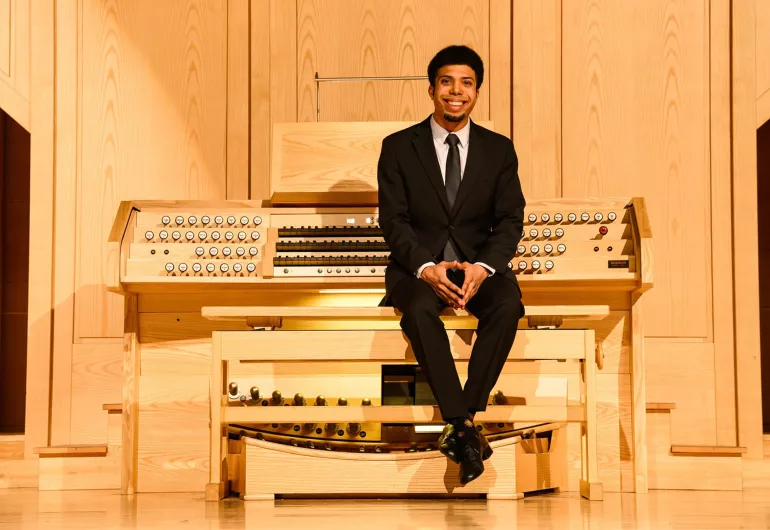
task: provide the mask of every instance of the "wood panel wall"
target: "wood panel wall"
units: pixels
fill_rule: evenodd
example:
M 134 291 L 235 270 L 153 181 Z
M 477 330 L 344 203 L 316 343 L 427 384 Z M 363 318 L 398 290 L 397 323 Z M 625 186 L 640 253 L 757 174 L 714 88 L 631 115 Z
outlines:
M 269 198 L 269 148 L 272 123 L 316 119 L 314 72 L 327 76 L 423 74 L 428 57 L 446 42 L 467 42 L 480 50 L 489 71 L 476 117 L 494 120 L 495 128 L 513 136 L 521 162 L 520 173 L 527 196 L 642 195 L 647 198 L 655 239 L 656 286 L 645 299 L 649 396 L 677 403 L 672 442 L 732 445 L 737 442 L 736 387 L 736 344 L 742 345 L 733 298 L 737 284 L 753 280 L 740 277 L 731 249 L 744 239 L 733 218 L 746 209 L 736 207 L 733 176 L 741 162 L 731 155 L 746 124 L 732 94 L 743 94 L 735 78 L 735 37 L 726 23 L 736 11 L 744 25 L 753 18 L 745 0 L 513 0 L 451 0 L 450 4 L 418 1 L 388 3 L 359 0 L 201 0 L 148 1 L 88 0 L 60 5 L 54 18 L 52 0 L 33 0 L 41 29 L 50 23 L 52 37 L 38 29 L 37 45 L 52 52 L 33 66 L 33 96 L 43 103 L 31 115 L 45 134 L 38 136 L 38 158 L 32 174 L 42 177 L 52 152 L 57 184 L 49 212 L 41 182 L 33 182 L 44 215 L 54 215 L 55 235 L 37 227 L 37 235 L 54 242 L 56 276 L 33 293 L 36 312 L 53 292 L 57 313 L 52 325 L 53 361 L 47 365 L 36 358 L 36 370 L 52 369 L 51 440 L 91 440 L 98 431 L 75 420 L 75 380 L 96 370 L 106 386 L 111 379 L 110 361 L 94 365 L 100 347 L 111 360 L 123 333 L 123 301 L 103 290 L 105 239 L 119 200 L 127 199 Z M 415 119 L 430 111 L 425 86 L 415 81 L 325 85 L 320 88 L 322 120 Z M 444 13 L 454 14 L 450 33 L 431 29 Z M 40 243 L 33 249 L 44 263 L 53 262 Z M 683 373 L 696 392 L 686 393 L 678 383 Z M 762 75 L 750 78 L 753 120 L 755 89 Z M 29 329 L 38 347 L 51 341 Z M 739 170 L 742 179 L 751 179 L 750 166 Z M 56 124 L 56 131 L 44 128 L 44 117 Z M 36 314 L 35 325 L 44 326 L 47 317 Z
M 756 0 L 756 22 L 755 26 L 756 36 L 756 85 L 757 107 L 757 129 L 770 119 L 770 3 L 765 0 Z
M 227 4 L 225 0 L 192 0 L 165 2 L 142 0 L 126 4 L 112 0 L 84 0 L 82 10 L 82 96 L 80 119 L 82 165 L 78 171 L 78 203 L 98 205 L 94 208 L 80 208 L 77 221 L 78 258 L 76 268 L 75 319 L 76 337 L 123 337 L 123 299 L 104 290 L 103 269 L 107 238 L 119 201 L 133 198 L 224 199 L 226 194 L 227 52 Z
M 425 76 L 428 63 L 435 52 L 450 44 L 461 43 L 474 48 L 485 62 L 489 64 L 489 0 L 451 0 L 439 3 L 414 0 L 402 2 L 351 2 L 347 0 L 299 0 L 297 4 L 298 80 L 297 87 L 298 121 L 419 121 L 434 110 L 425 81 L 384 81 L 324 82 L 317 86 L 314 78 L 333 78 Z M 479 120 L 488 120 L 490 102 L 487 93 L 488 84 L 482 84 L 480 97 L 473 115 Z
M 31 58 L 30 49 L 30 1 L 0 0 L 0 108 L 8 114 L 25 129 L 30 131 L 30 62 Z

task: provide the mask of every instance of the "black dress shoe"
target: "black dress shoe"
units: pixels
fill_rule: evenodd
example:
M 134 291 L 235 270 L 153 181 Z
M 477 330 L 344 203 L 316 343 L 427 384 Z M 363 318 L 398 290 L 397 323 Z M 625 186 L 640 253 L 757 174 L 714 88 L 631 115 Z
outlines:
M 445 427 L 439 440 L 439 451 L 452 461 L 456 463 L 460 463 L 460 448 L 459 448 L 457 432 L 455 428 L 452 424 L 447 424 Z
M 484 466 L 481 453 L 482 453 L 479 435 L 474 429 L 472 433 L 458 438 L 462 459 L 460 463 L 460 468 L 459 479 L 461 484 L 464 485 L 474 480 L 483 474 L 484 470 Z

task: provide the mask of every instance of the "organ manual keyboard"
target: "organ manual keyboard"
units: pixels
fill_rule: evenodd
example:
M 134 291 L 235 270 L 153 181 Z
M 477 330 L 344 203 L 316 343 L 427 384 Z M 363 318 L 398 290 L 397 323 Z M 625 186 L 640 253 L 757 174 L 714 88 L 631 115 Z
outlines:
M 270 201 L 138 201 L 121 203 L 109 241 L 108 289 L 126 295 L 127 349 L 124 373 L 124 491 L 200 491 L 207 485 L 207 498 L 217 499 L 231 489 L 249 498 L 324 490 L 330 493 L 476 493 L 499 498 L 517 497 L 527 491 L 558 488 L 598 499 L 604 491 L 646 491 L 642 319 L 639 296 L 651 287 L 651 233 L 643 199 L 634 197 L 528 200 L 522 239 L 508 266 L 517 274 L 529 315 L 520 322 L 520 335 L 479 426 L 498 449 L 489 464 L 495 469 L 460 490 L 445 482 L 446 459 L 435 450 L 441 427 L 433 397 L 402 335 L 393 308 L 379 308 L 389 252 L 380 228 L 376 200 L 376 164 L 381 138 L 408 123 L 287 123 L 275 127 Z M 443 317 L 463 381 L 476 319 L 462 312 L 447 311 Z M 176 423 L 188 433 L 177 454 L 158 454 Z M 303 483 L 302 472 L 318 477 L 314 485 Z M 377 477 L 388 477 L 388 486 L 379 489 Z M 202 395 L 209 396 L 205 412 L 199 405 Z

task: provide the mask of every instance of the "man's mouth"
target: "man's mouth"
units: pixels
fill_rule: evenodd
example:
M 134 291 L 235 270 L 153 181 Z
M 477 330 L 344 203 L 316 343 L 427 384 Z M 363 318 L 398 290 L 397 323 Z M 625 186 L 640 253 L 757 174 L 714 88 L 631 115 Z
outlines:
M 459 110 L 463 108 L 466 104 L 466 102 L 464 101 L 445 100 L 445 106 L 453 110 Z

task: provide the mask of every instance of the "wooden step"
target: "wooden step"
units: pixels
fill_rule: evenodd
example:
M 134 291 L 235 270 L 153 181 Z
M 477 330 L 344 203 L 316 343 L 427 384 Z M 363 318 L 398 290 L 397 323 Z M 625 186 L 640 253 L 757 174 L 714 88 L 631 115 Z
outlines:
M 671 454 L 674 456 L 735 456 L 739 457 L 747 451 L 745 447 L 715 446 L 687 445 L 671 445 Z
M 668 413 L 676 408 L 676 403 L 646 403 L 646 411 L 652 413 Z
M 122 414 L 122 403 L 118 403 L 116 404 L 103 404 L 102 409 L 108 412 L 108 414 Z
M 81 457 L 102 457 L 107 456 L 108 448 L 107 444 L 93 444 L 89 445 L 67 445 L 44 447 L 38 447 L 33 450 L 37 454 L 42 458 Z

